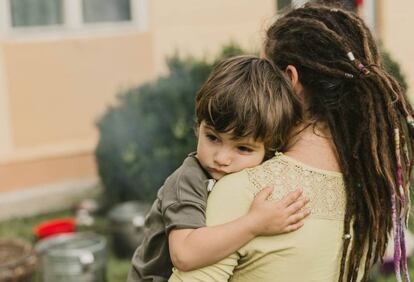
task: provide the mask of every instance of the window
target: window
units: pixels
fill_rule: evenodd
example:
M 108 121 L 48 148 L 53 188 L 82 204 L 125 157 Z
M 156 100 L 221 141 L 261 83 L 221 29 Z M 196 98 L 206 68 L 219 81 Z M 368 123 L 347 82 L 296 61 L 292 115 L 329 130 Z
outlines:
M 133 29 L 142 31 L 147 29 L 148 13 L 148 0 L 0 0 L 0 37 L 9 35 L 18 36 L 23 35 L 32 37 L 38 34 L 75 33 L 86 31 L 97 32 L 104 32 L 129 29 Z
M 287 11 L 291 8 L 300 6 L 309 1 L 307 0 L 277 0 L 277 11 L 278 13 Z
M 130 0 L 83 0 L 83 19 L 85 23 L 106 22 L 131 21 L 131 6 Z
M 365 21 L 365 22 L 374 34 L 378 33 L 377 32 L 377 19 L 376 15 L 377 11 L 377 5 L 375 0 L 365 0 L 363 3 L 363 10 L 362 15 Z
M 278 12 L 285 11 L 283 10 L 288 10 L 292 7 L 295 7 L 300 6 L 309 1 L 306 0 L 277 0 L 277 8 Z M 337 2 L 345 8 L 354 11 L 356 11 L 356 1 L 354 0 L 329 0 L 328 3 L 333 3 Z M 376 0 L 370 0 L 372 1 L 367 0 L 369 1 L 367 2 L 371 2 Z
M 357 9 L 356 2 L 355 0 L 338 0 L 337 2 L 341 4 L 344 8 L 350 10 L 354 12 L 356 12 Z
M 376 34 L 377 8 L 376 0 L 366 0 L 362 1 L 350 0 L 329 0 L 328 2 L 337 3 L 346 9 L 348 9 L 357 13 L 363 18 L 365 22 L 374 34 Z M 293 7 L 297 7 L 303 5 L 310 0 L 277 0 L 277 13 L 283 13 L 290 10 L 289 9 Z
M 282 11 L 287 10 L 291 7 L 292 1 L 290 0 L 277 0 L 277 8 L 278 12 Z
M 59 25 L 63 24 L 63 5 L 62 0 L 10 0 L 11 23 L 13 27 L 41 26 L 54 25 Z

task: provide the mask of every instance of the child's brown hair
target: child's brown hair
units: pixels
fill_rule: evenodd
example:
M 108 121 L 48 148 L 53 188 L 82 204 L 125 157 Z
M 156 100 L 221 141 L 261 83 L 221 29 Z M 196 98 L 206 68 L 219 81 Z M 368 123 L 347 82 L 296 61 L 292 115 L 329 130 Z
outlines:
M 245 137 L 250 135 L 256 140 L 263 141 L 266 152 L 265 159 L 271 157 L 275 151 L 281 149 L 286 143 L 290 129 L 302 118 L 300 102 L 294 94 L 291 86 L 284 74 L 267 60 L 252 56 L 245 55 L 230 58 L 221 62 L 215 67 L 207 80 L 203 85 L 197 95 L 195 110 L 198 124 L 204 121 L 219 132 L 232 132 L 235 138 Z

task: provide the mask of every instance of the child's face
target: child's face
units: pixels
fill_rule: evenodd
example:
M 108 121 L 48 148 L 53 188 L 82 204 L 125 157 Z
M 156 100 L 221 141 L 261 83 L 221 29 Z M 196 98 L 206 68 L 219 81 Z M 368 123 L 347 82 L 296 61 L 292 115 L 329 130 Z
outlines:
M 249 136 L 241 138 L 235 139 L 231 133 L 219 133 L 203 121 L 199 126 L 198 135 L 197 157 L 203 167 L 213 178 L 217 180 L 229 173 L 237 172 L 243 169 L 255 166 L 259 164 L 263 161 L 265 153 L 264 143 L 256 140 Z

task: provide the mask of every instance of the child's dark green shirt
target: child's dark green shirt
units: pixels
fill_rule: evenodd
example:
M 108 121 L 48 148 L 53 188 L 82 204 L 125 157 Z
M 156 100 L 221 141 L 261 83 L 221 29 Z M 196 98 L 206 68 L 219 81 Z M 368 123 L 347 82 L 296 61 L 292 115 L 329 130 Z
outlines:
M 207 188 L 209 177 L 207 173 L 203 170 L 193 152 L 186 158 L 181 166 L 172 174 L 167 178 L 164 184 L 158 192 L 157 197 L 145 220 L 144 238 L 141 244 L 136 250 L 132 260 L 132 267 L 130 270 L 127 282 L 148 281 L 160 282 L 167 281 L 172 273 L 172 263 L 170 257 L 168 243 L 168 234 L 173 229 L 201 228 L 205 226 L 205 214 L 208 192 Z

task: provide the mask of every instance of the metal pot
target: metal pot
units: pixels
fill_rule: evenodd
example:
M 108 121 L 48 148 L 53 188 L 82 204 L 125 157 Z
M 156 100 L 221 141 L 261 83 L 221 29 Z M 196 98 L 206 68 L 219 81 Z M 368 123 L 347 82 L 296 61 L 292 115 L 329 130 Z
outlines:
M 89 232 L 82 233 L 64 234 L 41 240 L 35 247 L 40 259 L 42 281 L 47 282 L 102 282 L 106 281 L 106 241 L 103 236 Z
M 109 211 L 109 216 L 110 226 L 109 231 L 112 237 L 112 244 L 115 254 L 122 257 L 130 257 L 141 242 L 143 238 L 143 230 L 145 221 L 145 217 L 151 206 L 148 203 L 136 201 L 130 201 L 118 205 Z

